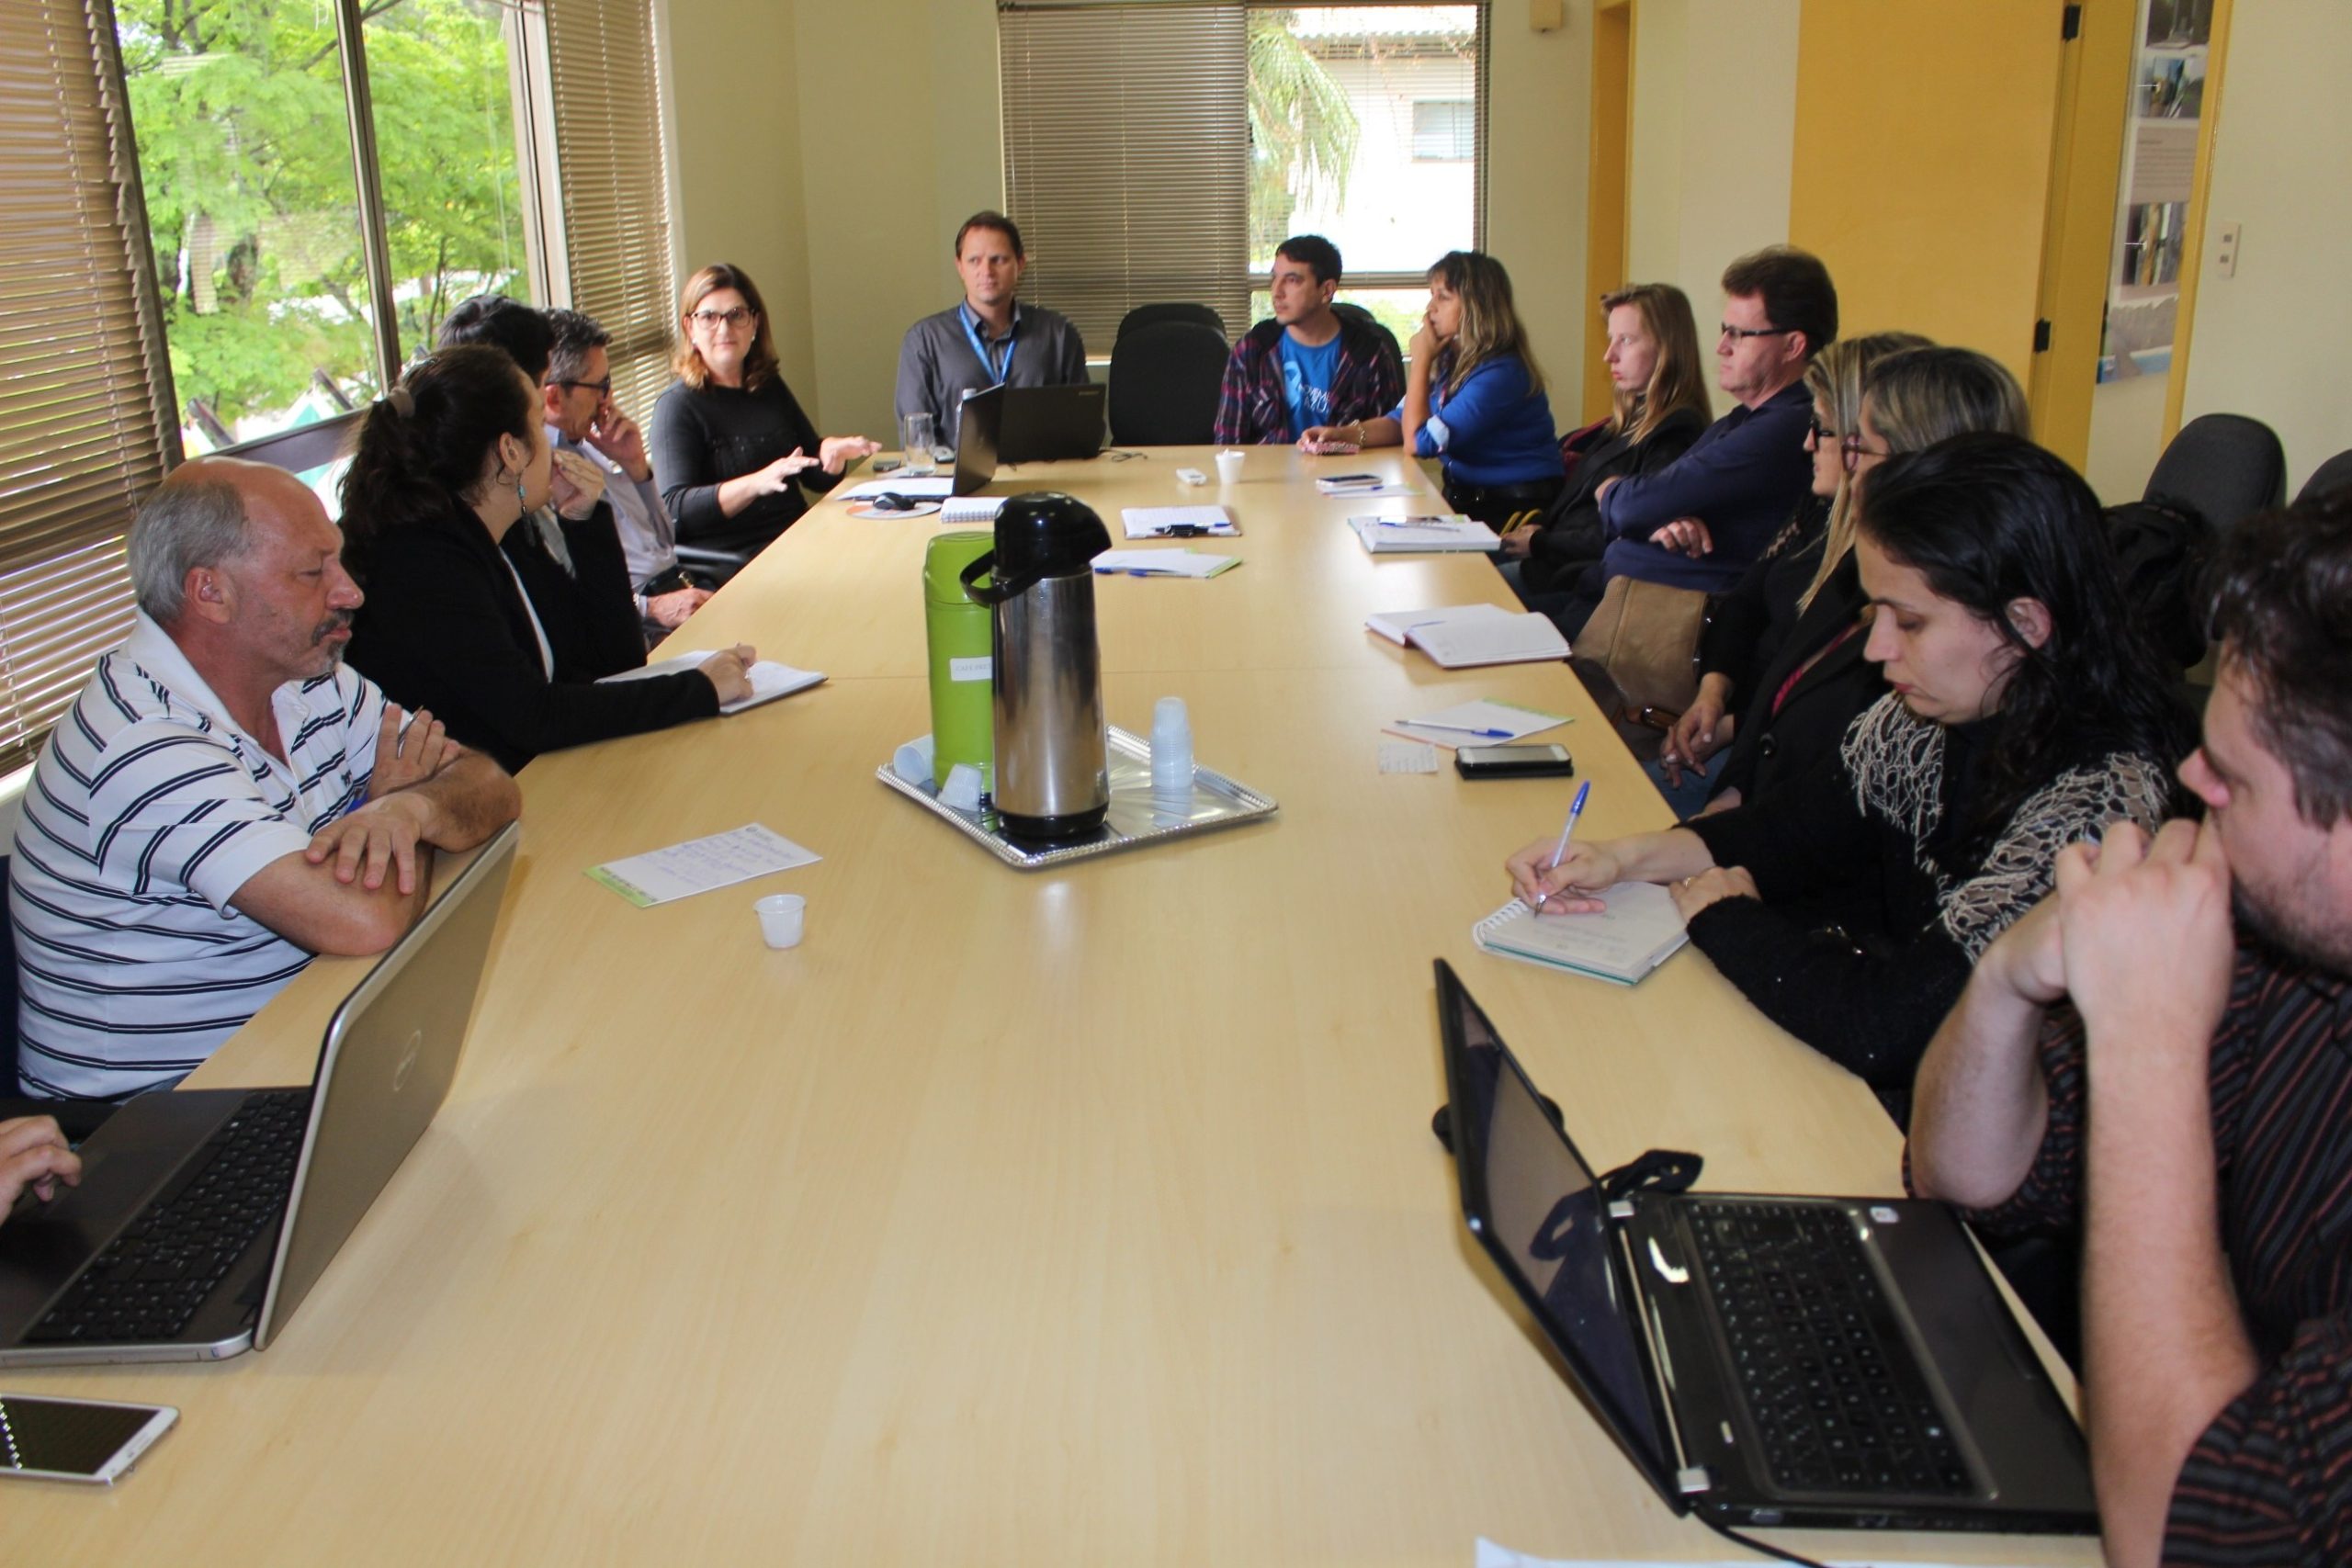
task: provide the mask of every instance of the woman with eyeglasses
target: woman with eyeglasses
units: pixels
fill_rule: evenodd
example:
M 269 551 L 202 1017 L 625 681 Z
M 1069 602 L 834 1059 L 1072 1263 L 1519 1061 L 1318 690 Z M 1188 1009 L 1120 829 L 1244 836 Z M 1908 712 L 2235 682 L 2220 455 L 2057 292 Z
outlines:
M 1973 350 L 1933 345 L 1911 333 L 1884 333 L 1833 344 L 1815 360 L 1804 380 L 1815 402 L 1804 442 L 1814 462 L 1814 495 L 1830 497 L 1826 524 L 1789 533 L 1716 604 L 1698 649 L 1702 677 L 1698 696 L 1679 718 L 1652 770 L 1679 816 L 1729 808 L 1804 775 L 1818 758 L 1833 750 L 1852 719 L 1883 694 L 1883 682 L 1864 655 L 1860 616 L 1867 606 L 1852 553 L 1863 477 L 1893 453 L 1917 452 L 1954 435 L 1979 431 L 2028 436 L 2029 417 L 2023 391 L 2004 366 Z
M 808 509 L 802 487 L 823 491 L 836 484 L 849 464 L 879 450 L 877 443 L 857 435 L 821 437 L 782 378 L 764 306 L 755 284 L 738 268 L 721 262 L 698 270 L 681 291 L 680 322 L 683 337 L 673 364 L 679 379 L 659 398 L 651 416 L 651 463 L 680 545 L 749 557 L 774 540 Z
M 1420 457 L 1440 457 L 1447 505 L 1479 521 L 1499 525 L 1516 513 L 1546 509 L 1566 485 L 1544 383 L 1516 311 L 1510 279 L 1501 264 L 1483 253 L 1456 251 L 1441 257 L 1426 275 L 1431 296 L 1422 324 L 1410 340 L 1405 399 L 1390 414 L 1349 424 L 1309 428 L 1302 441 L 1351 441 L 1365 447 L 1402 444 Z
M 1881 666 L 1890 688 L 1793 786 L 1664 832 L 1572 843 L 1555 865 L 1550 835 L 1510 856 L 1506 864 L 1516 893 L 1546 918 L 1574 919 L 1600 908 L 1591 896 L 1623 880 L 1669 885 L 1695 943 L 1770 1019 L 1871 1082 L 1901 1118 L 1913 1069 L 1984 947 L 2050 890 L 2058 851 L 2124 818 L 2152 830 L 2176 803 L 2172 767 L 2190 747 L 2190 720 L 2124 600 L 2096 497 L 2064 462 L 2016 435 L 1984 433 L 1884 459 L 1861 489 L 1852 551 L 1868 614 L 1863 657 Z
M 340 491 L 345 564 L 367 595 L 353 620 L 347 660 L 404 707 L 430 709 L 459 743 L 485 751 L 512 773 L 544 751 L 716 716 L 722 703 L 748 695 L 752 649 L 741 647 L 715 653 L 697 670 L 604 684 L 602 668 L 580 668 L 564 638 L 552 638 L 501 543 L 525 517 L 549 503 L 553 465 L 540 389 L 503 349 L 478 343 L 442 349 L 413 365 L 362 421 Z
M 1634 284 L 1603 296 L 1601 302 L 1606 337 L 1602 356 L 1611 370 L 1614 409 L 1579 456 L 1567 486 L 1537 525 L 1507 535 L 1498 564 L 1528 607 L 1548 611 L 1564 604 L 1586 572 L 1596 569 L 1606 546 L 1597 493 L 1609 479 L 1656 471 L 1682 455 L 1702 434 L 1712 415 L 1691 304 L 1682 290 L 1669 284 Z

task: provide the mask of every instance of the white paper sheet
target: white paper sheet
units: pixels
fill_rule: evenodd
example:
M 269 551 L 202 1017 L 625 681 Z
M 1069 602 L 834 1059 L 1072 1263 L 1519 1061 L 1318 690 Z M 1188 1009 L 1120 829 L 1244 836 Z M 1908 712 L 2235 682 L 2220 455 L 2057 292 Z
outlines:
M 801 670 L 771 660 L 757 660 L 746 671 L 752 689 L 751 695 L 721 705 L 721 714 L 732 715 L 823 682 L 827 678 L 823 672 Z M 641 667 L 601 678 L 598 683 L 618 683 L 699 669 L 717 650 L 701 650 L 654 661 Z
M 1487 525 L 1464 516 L 1422 516 L 1386 518 L 1367 516 L 1351 517 L 1348 523 L 1368 552 L 1374 554 L 1497 551 L 1502 547 L 1500 537 Z
M 820 856 L 757 823 L 587 869 L 586 874 L 643 908 L 818 862 Z
M 1487 619 L 1463 620 L 1415 626 L 1409 631 L 1408 642 L 1419 648 L 1442 668 L 1454 669 L 1505 663 L 1566 660 L 1570 650 L 1566 640 L 1548 615 L 1527 613 Z
M 1433 774 L 1440 771 L 1437 750 L 1431 745 L 1416 741 L 1383 740 L 1378 746 L 1378 770 L 1383 773 Z
M 1095 557 L 1092 565 L 1096 573 L 1146 576 L 1170 576 L 1203 579 L 1214 576 L 1238 563 L 1239 558 L 1181 550 L 1160 549 L 1112 549 Z
M 1569 722 L 1569 717 L 1482 698 L 1384 726 L 1387 733 L 1451 749 L 1467 746 L 1505 745 Z
M 1131 539 L 1169 536 L 1169 530 L 1177 527 L 1198 527 L 1221 537 L 1239 533 L 1224 506 L 1206 505 L 1123 509 L 1122 514 L 1125 536 Z
M 1508 615 L 1512 613 L 1492 603 L 1460 606 L 1382 612 L 1366 618 L 1366 628 L 1401 646 L 1407 644 L 1409 632 L 1415 627 L 1455 621 L 1487 619 Z
M 1655 1562 L 1634 1562 L 1619 1560 L 1545 1559 L 1513 1551 L 1482 1537 L 1476 1539 L 1473 1568 L 1754 1568 L 1760 1559 Z M 1839 1559 L 1830 1568 L 1863 1568 L 1864 1562 L 1886 1564 L 1886 1568 L 1949 1568 L 1939 1564 L 1894 1562 L 1882 1557 L 1860 1561 Z

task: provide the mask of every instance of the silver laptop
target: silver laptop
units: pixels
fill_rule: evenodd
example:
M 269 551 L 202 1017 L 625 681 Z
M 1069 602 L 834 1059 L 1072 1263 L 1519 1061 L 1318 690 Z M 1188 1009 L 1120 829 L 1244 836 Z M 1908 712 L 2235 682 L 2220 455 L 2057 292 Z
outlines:
M 46 1204 L 22 1206 L 0 1230 L 0 1365 L 216 1359 L 266 1347 L 304 1299 L 440 1108 L 455 1075 L 520 833 L 512 824 L 496 836 L 341 1005 L 327 1027 L 312 1086 L 273 1089 L 183 1090 L 143 1095 L 125 1104 L 82 1145 L 83 1180 Z

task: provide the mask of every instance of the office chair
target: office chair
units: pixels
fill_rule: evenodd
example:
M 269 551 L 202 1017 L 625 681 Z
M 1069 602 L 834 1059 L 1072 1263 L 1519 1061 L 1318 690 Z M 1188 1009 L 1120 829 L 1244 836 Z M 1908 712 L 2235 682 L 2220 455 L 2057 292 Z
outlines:
M 1334 301 L 1332 309 L 1336 315 L 1354 320 L 1373 329 L 1377 334 L 1383 345 L 1379 356 L 1388 367 L 1400 389 L 1404 383 L 1403 355 L 1394 333 L 1378 321 L 1367 309 L 1356 304 Z
M 2297 494 L 2297 503 L 2313 500 L 2321 496 L 2338 491 L 2352 493 L 2352 449 L 2333 456 L 2313 470 Z
M 1228 350 L 1222 334 L 1199 321 L 1165 321 L 1136 328 L 1114 343 L 1108 377 L 1108 412 L 1112 442 L 1120 446 L 1205 445 L 1215 439 L 1215 421 Z
M 51 1100 L 20 1096 L 17 1091 L 18 1079 L 17 1006 L 19 990 L 13 919 L 0 919 L 0 1121 L 30 1115 L 54 1115 L 69 1143 L 79 1145 L 119 1108 L 114 1102 L 101 1100 Z M 6 886 L 9 857 L 0 855 L 0 889 Z
M 1206 325 L 1216 330 L 1221 338 L 1226 336 L 1226 327 L 1221 314 L 1211 307 L 1187 302 L 1163 302 L 1140 305 L 1126 312 L 1119 325 L 1114 342 L 1125 339 L 1131 331 L 1145 326 L 1170 321 L 1193 321 Z
M 2285 503 L 2286 464 L 2279 439 L 2265 423 L 2246 416 L 2217 413 L 2199 416 L 2184 425 L 2158 459 L 2143 493 L 2144 501 L 2180 508 L 2202 519 L 2218 535 L 2224 534 L 2247 516 Z

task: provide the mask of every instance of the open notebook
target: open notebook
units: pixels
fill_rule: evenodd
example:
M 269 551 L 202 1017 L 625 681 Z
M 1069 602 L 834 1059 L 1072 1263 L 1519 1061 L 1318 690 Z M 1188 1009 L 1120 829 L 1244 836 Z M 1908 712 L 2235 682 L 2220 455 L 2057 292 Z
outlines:
M 1686 928 L 1667 886 L 1646 883 L 1618 883 L 1599 894 L 1607 908 L 1600 913 L 1540 916 L 1515 898 L 1472 929 L 1473 941 L 1482 951 L 1628 985 L 1636 983 L 1688 942 Z
M 748 672 L 752 690 L 749 696 L 721 705 L 721 714 L 732 715 L 820 683 L 828 678 L 821 672 L 800 670 L 771 660 L 758 660 L 752 665 Z M 642 667 L 603 677 L 598 683 L 616 683 L 696 670 L 718 650 L 702 650 L 650 662 Z
M 1367 628 L 1395 642 L 1419 648 L 1440 665 L 1448 669 L 1568 658 L 1570 648 L 1555 624 L 1544 615 L 1533 613 L 1513 614 L 1491 604 L 1411 611 L 1383 612 L 1367 619 Z

